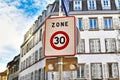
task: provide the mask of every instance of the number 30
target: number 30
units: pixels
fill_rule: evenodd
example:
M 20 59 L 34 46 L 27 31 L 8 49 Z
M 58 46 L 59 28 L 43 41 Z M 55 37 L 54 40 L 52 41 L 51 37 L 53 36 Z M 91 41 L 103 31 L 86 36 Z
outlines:
M 58 36 L 54 37 L 55 41 L 54 44 L 60 44 L 58 43 L 63 44 L 65 43 L 65 37 L 63 36 L 59 37 Z

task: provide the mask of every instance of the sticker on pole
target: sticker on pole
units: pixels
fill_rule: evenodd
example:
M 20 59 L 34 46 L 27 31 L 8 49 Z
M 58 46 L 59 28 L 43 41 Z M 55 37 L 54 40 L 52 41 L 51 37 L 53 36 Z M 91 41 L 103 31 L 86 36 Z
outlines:
M 76 54 L 76 30 L 75 21 L 75 17 L 71 16 L 67 17 L 58 17 L 46 19 L 45 24 L 45 29 L 44 44 L 44 53 L 46 57 L 52 57 L 56 56 L 54 57 L 61 56 L 72 56 Z

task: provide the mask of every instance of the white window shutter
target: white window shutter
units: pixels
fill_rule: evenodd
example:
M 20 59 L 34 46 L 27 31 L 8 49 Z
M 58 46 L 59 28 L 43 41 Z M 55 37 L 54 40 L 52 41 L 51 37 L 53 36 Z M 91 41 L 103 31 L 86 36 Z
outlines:
M 104 78 L 107 79 L 109 78 L 108 66 L 108 64 L 103 64 L 104 70 L 103 74 L 104 72 Z
M 118 67 L 116 63 L 113 63 L 112 66 L 112 70 L 113 76 L 112 74 L 113 78 L 118 78 Z
M 116 44 L 115 46 L 115 40 L 112 39 L 111 43 L 112 41 L 111 46 L 112 52 L 115 52 L 115 48 Z
M 119 24 L 119 18 L 115 17 L 113 19 L 113 24 L 114 22 L 113 27 L 115 29 L 119 29 L 120 27 L 119 26 L 120 22 Z
M 85 18 L 85 23 L 84 27 L 85 25 L 85 30 L 88 30 L 89 28 L 89 19 L 87 18 Z
M 111 43 L 110 39 L 106 39 L 106 48 L 107 52 L 111 52 L 111 44 L 110 46 Z
M 85 66 L 85 78 L 88 79 L 89 79 L 89 65 L 87 63 Z
M 97 64 L 97 69 L 96 67 L 97 73 L 97 78 L 102 79 L 102 65 L 101 64 Z
M 84 52 L 84 46 L 85 48 L 84 44 L 84 40 L 82 39 L 81 38 L 80 42 L 77 47 L 77 52 L 79 53 L 80 52 Z
M 99 45 L 100 41 L 98 40 L 96 40 L 94 44 L 95 44 L 95 52 L 100 52 L 100 43 Z
M 96 78 L 96 64 L 92 64 L 91 66 L 92 70 L 91 68 L 92 72 L 92 75 L 91 73 L 92 77 L 92 78 Z
M 79 20 L 76 16 L 76 26 L 79 30 Z
M 98 28 L 100 29 L 104 29 L 103 20 L 103 18 L 98 18 Z
M 94 50 L 94 41 L 92 40 L 90 40 L 90 49 L 92 53 Z
M 74 79 L 78 78 L 77 77 L 77 71 L 72 71 L 73 75 L 72 73 Z
M 118 41 L 118 52 L 120 52 L 120 41 Z
M 83 30 L 87 28 L 85 27 L 86 25 L 86 19 L 84 18 L 83 17 L 82 22 Z

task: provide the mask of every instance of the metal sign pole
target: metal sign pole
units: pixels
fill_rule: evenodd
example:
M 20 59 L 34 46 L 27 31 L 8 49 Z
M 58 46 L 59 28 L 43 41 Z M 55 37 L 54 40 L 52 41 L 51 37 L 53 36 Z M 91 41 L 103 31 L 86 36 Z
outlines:
M 59 77 L 60 77 L 59 80 L 62 80 L 63 66 L 63 57 L 59 57 L 58 60 L 58 65 Z
M 62 80 L 62 76 L 63 68 L 63 57 L 59 57 L 58 60 L 58 66 L 59 76 L 59 80 Z M 62 7 L 61 0 L 59 0 L 59 16 L 62 16 Z

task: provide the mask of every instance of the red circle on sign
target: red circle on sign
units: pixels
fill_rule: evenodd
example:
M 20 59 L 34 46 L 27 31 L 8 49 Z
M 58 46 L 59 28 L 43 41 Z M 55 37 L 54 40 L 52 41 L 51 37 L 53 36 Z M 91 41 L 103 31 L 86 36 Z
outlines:
M 69 37 L 67 33 L 63 31 L 58 31 L 56 32 L 51 36 L 50 43 L 53 48 L 57 50 L 61 50 L 65 48 L 65 46 L 66 48 L 69 42 Z M 66 38 L 65 44 L 59 47 L 54 44 L 53 41 L 55 36 L 59 34 L 61 34 L 65 36 Z

